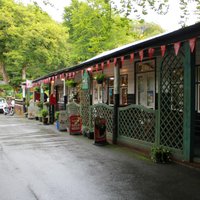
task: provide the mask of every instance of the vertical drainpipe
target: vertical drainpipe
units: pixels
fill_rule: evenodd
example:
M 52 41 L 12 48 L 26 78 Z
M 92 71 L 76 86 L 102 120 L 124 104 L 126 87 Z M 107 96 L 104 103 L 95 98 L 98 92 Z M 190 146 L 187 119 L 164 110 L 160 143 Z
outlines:
M 114 67 L 114 105 L 113 122 L 113 136 L 112 140 L 113 144 L 116 144 L 117 143 L 118 131 L 118 109 L 120 100 L 119 95 L 120 97 L 120 68 L 121 62 L 118 61 Z

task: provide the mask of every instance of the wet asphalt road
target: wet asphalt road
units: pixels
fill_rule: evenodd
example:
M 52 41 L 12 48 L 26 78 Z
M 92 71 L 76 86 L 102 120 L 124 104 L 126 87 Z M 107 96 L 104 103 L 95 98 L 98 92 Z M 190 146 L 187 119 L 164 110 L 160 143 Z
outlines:
M 67 133 L 63 132 L 58 132 L 53 125 L 44 126 L 38 121 L 14 117 L 7 117 L 1 114 L 0 117 L 0 200 L 147 200 L 185 200 L 189 199 L 193 200 L 200 199 L 200 170 L 193 169 L 175 164 L 163 165 L 153 163 L 149 160 L 135 154 L 129 149 L 122 147 L 110 145 L 103 147 L 93 145 L 93 141 L 81 136 L 71 136 Z

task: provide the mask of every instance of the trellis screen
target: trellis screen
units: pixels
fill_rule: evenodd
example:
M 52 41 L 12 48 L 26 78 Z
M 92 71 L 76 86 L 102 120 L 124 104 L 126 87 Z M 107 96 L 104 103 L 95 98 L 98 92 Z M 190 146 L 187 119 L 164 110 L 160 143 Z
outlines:
M 80 103 L 81 107 L 81 114 L 83 126 L 89 127 L 89 115 L 90 99 L 90 95 L 89 90 L 81 90 L 80 100 L 81 104 Z
M 102 103 L 98 103 L 100 104 L 94 104 L 94 105 L 90 107 L 90 129 L 94 129 L 94 123 L 95 117 L 99 116 L 100 117 L 104 118 L 106 121 L 106 127 L 107 133 L 108 133 L 112 134 L 113 130 L 113 107 L 107 105 Z
M 160 83 L 160 144 L 166 146 L 171 147 L 177 149 L 183 149 L 183 103 L 184 99 L 183 88 L 183 72 L 184 74 L 183 65 L 183 60 L 184 56 L 180 50 L 177 56 L 175 56 L 173 48 L 169 53 L 164 59 L 162 63 L 161 70 Z
M 124 108 L 119 108 L 119 120 L 118 124 L 119 136 L 125 136 L 125 137 L 139 140 L 147 142 L 154 143 L 155 142 L 156 126 L 156 111 L 151 109 L 148 109 L 143 106 L 139 105 L 131 105 Z

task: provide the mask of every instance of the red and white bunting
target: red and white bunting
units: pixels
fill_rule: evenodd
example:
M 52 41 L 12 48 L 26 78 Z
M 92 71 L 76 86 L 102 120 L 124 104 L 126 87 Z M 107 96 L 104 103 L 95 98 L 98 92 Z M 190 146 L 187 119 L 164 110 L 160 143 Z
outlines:
M 177 56 L 180 48 L 181 42 L 178 42 L 174 43 L 175 56 L 176 55 Z
M 134 60 L 134 53 L 131 53 L 130 56 L 130 62 L 131 64 Z
M 121 56 L 121 63 L 123 66 L 124 62 L 124 56 Z
M 142 61 L 143 60 L 144 52 L 145 51 L 141 50 L 139 52 L 140 61 Z
M 196 42 L 196 38 L 191 38 L 193 39 L 189 39 L 189 44 L 191 52 L 192 53 L 193 53 L 195 46 Z
M 107 67 L 110 67 L 110 60 L 107 60 Z
M 162 57 L 164 57 L 166 50 L 166 45 L 161 45 L 160 49 L 161 47 L 161 53 Z
M 114 62 L 113 60 L 114 64 L 114 66 L 116 66 L 117 60 L 117 58 L 114 58 Z
M 155 49 L 154 48 L 150 48 L 148 49 L 148 53 L 150 60 L 152 58 L 155 51 Z
M 104 70 L 104 62 L 102 62 L 101 65 L 101 69 Z

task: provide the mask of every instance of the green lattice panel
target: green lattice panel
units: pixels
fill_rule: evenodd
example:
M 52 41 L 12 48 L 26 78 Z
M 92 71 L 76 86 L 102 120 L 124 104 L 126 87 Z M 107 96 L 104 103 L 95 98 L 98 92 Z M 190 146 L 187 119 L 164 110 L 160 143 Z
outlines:
M 156 115 L 154 110 L 145 108 L 145 107 L 138 105 L 131 105 L 124 108 L 119 108 L 119 119 L 118 126 L 119 134 L 120 136 L 124 136 L 130 138 L 148 142 L 153 143 L 155 142 L 156 119 Z
M 90 107 L 90 129 L 93 130 L 94 128 L 94 123 L 95 117 L 99 116 L 105 119 L 106 121 L 106 128 L 107 132 L 111 133 L 112 135 L 113 129 L 113 107 L 106 105 L 108 104 L 99 103 L 101 104 L 96 104 Z
M 90 100 L 90 95 L 89 90 L 82 90 L 81 93 L 80 97 L 81 113 L 83 126 L 89 127 L 89 116 Z
M 183 83 L 183 60 L 184 56 L 180 51 L 178 55 L 179 56 L 175 56 L 173 48 L 169 53 L 164 59 L 161 68 L 161 74 L 160 78 L 161 82 L 160 89 L 160 144 L 166 146 L 182 150 L 183 148 L 183 102 L 184 98 Z

